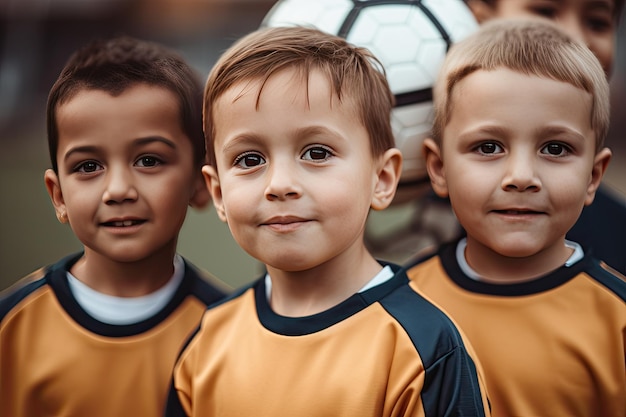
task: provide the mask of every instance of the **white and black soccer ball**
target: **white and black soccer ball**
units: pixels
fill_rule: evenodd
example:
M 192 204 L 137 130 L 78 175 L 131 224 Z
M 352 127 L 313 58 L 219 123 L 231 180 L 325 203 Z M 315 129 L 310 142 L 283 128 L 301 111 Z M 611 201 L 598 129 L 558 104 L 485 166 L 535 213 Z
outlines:
M 279 0 L 266 15 L 261 26 L 266 27 L 299 25 L 312 26 L 326 32 L 341 36 L 354 45 L 367 48 L 380 60 L 385 69 L 390 87 L 396 98 L 396 105 L 392 113 L 392 126 L 397 147 L 403 152 L 404 161 L 400 184 L 395 202 L 416 198 L 429 189 L 429 183 L 421 152 L 422 141 L 430 134 L 433 116 L 432 88 L 446 53 L 450 46 L 476 30 L 478 24 L 463 0 Z

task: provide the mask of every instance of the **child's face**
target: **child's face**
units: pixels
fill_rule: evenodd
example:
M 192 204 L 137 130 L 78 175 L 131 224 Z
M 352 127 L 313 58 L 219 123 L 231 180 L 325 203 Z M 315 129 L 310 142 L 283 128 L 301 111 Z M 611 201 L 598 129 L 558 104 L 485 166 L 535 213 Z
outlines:
M 539 16 L 547 18 L 555 22 L 573 37 L 582 41 L 589 47 L 599 60 L 606 73 L 610 76 L 614 58 L 614 47 L 617 21 L 614 12 L 615 5 L 613 0 L 497 0 L 493 17 Z
M 492 71 L 478 71 L 467 76 L 454 87 L 451 98 L 453 102 L 451 118 L 444 130 L 441 152 L 431 140 L 426 149 L 427 165 L 434 179 L 433 186 L 439 195 L 449 195 L 454 211 L 468 235 L 468 241 L 506 257 L 523 258 L 562 249 L 566 232 L 574 225 L 584 205 L 591 203 L 610 156 L 607 148 L 596 154 L 594 132 L 590 124 L 592 99 L 590 94 L 567 83 L 526 75 L 503 68 Z
M 217 100 L 213 112 L 216 128 L 214 148 L 216 156 L 217 169 L 207 166 L 203 171 L 220 218 L 227 222 L 235 239 L 245 251 L 267 265 L 286 271 L 304 271 L 333 260 L 364 252 L 363 230 L 370 207 L 377 204 L 376 189 L 381 158 L 372 157 L 368 133 L 358 119 L 351 102 L 345 98 L 342 103 L 331 92 L 327 79 L 315 70 L 309 77 L 308 98 L 305 84 L 293 70 L 284 70 L 272 76 L 264 86 L 257 110 L 256 103 L 260 83 L 244 81 L 233 86 Z
M 193 163 L 192 144 L 182 130 L 176 96 L 166 89 L 137 84 L 116 97 L 99 90 L 84 90 L 57 108 L 59 139 L 57 155 L 58 165 L 58 176 L 51 170 L 46 171 L 46 185 L 58 213 L 65 212 L 74 233 L 85 246 L 86 251 L 115 261 L 130 262 L 144 259 L 152 255 L 170 257 L 175 249 L 178 233 L 186 215 L 188 205 L 194 202 L 196 188 L 204 185 L 199 170 Z

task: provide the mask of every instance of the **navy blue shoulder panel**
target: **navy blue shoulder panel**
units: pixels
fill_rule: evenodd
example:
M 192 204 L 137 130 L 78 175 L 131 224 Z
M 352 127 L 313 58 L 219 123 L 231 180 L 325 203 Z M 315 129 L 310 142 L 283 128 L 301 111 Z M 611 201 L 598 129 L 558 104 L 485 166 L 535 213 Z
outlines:
M 52 274 L 57 270 L 63 270 L 68 263 L 73 264 L 82 254 L 82 252 L 66 256 L 54 263 L 41 268 L 17 281 L 16 283 L 0 293 L 0 321 L 19 303 L 35 291 L 45 285 L 49 285 Z
M 208 280 L 204 278 L 202 272 L 194 265 L 186 259 L 184 259 L 185 265 L 185 274 L 189 284 L 189 293 L 199 299 L 203 303 L 208 306 L 224 298 L 228 294 L 220 288 L 212 284 Z
M 589 265 L 587 269 L 588 274 L 595 280 L 615 294 L 623 301 L 626 302 L 626 278 L 622 275 L 617 275 L 606 269 L 601 265 L 601 261 L 593 258 L 589 261 Z
M 15 284 L 15 286 L 10 287 L 0 295 L 0 323 L 8 313 L 19 303 L 35 291 L 46 284 L 46 280 L 45 275 L 33 281 L 24 282 L 21 286 L 19 282 Z
M 424 388 L 421 394 L 426 416 L 470 415 L 475 416 L 485 416 L 485 411 L 482 405 L 482 397 L 476 367 L 472 359 L 466 351 L 463 340 L 456 326 L 446 314 L 415 291 L 408 285 L 404 285 L 381 300 L 381 304 L 397 321 L 405 330 L 420 356 L 426 372 Z

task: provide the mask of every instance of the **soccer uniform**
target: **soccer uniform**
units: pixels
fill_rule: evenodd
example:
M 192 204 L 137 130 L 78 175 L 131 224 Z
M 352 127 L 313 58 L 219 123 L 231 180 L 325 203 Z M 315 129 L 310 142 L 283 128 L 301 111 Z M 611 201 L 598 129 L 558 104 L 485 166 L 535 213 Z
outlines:
M 564 266 L 538 279 L 529 282 L 501 285 L 477 281 L 463 271 L 463 250 L 457 255 L 457 243 L 442 246 L 438 253 L 407 268 L 411 284 L 447 311 L 467 336 L 483 367 L 494 416 L 592 416 L 613 417 L 626 416 L 626 284 L 622 275 L 608 270 L 604 264 L 588 255 L 569 266 Z
M 88 416 L 93 417 L 134 416 L 157 416 L 162 414 L 174 363 L 182 346 L 197 326 L 207 305 L 219 300 L 225 295 L 220 284 L 185 261 L 183 278 L 173 296 L 161 310 L 151 317 L 134 324 L 122 325 L 107 324 L 97 320 L 85 312 L 76 301 L 68 284 L 67 272 L 82 254 L 77 254 L 65 258 L 48 268 L 42 268 L 0 294 L 0 417 Z
M 332 308 L 318 314 L 296 318 L 277 315 L 270 307 L 263 278 L 207 310 L 198 331 L 184 349 L 174 369 L 173 383 L 168 400 L 166 416 L 256 416 L 341 417 L 437 416 L 457 415 L 476 416 L 489 415 L 486 397 L 475 362 L 466 349 L 462 336 L 447 316 L 409 287 L 407 275 L 394 265 L 394 276 L 383 283 L 354 295 Z

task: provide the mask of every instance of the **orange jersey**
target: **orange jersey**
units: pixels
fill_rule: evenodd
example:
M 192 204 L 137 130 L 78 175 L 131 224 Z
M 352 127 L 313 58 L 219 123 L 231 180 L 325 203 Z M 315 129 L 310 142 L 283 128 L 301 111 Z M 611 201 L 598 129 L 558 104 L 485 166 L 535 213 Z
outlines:
M 0 417 L 88 416 L 93 417 L 134 416 L 157 416 L 162 414 L 173 365 L 182 345 L 197 326 L 207 305 L 221 298 L 225 293 L 204 279 L 192 265 L 185 261 L 185 276 L 172 300 L 156 315 L 136 324 L 124 325 L 105 324 L 91 317 L 77 304 L 69 288 L 66 273 L 80 255 L 66 258 L 53 266 L 31 275 L 1 294 L 0 303 Z
M 315 315 L 297 318 L 280 316 L 273 312 L 267 300 L 264 278 L 206 311 L 199 330 L 184 349 L 174 371 L 174 384 L 168 401 L 167 416 L 209 416 L 230 417 L 238 416 L 359 417 L 489 415 L 487 401 L 474 360 L 466 349 L 462 336 L 446 315 L 410 288 L 405 274 L 396 271 L 395 278 L 349 298 L 335 307 Z
M 599 261 L 587 256 L 569 267 L 564 266 L 538 279 L 524 283 L 501 285 L 479 282 L 463 274 L 456 257 L 456 244 L 442 246 L 438 254 L 407 268 L 411 285 L 447 311 L 467 336 L 476 352 L 484 370 L 494 416 L 582 416 L 615 417 L 626 416 L 626 282 L 617 272 L 611 272 Z

